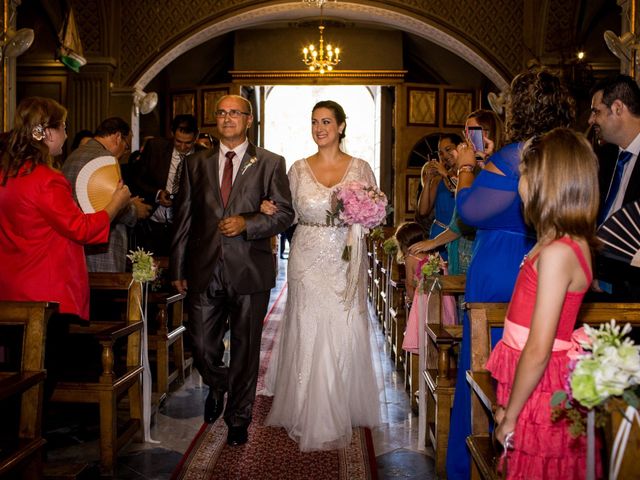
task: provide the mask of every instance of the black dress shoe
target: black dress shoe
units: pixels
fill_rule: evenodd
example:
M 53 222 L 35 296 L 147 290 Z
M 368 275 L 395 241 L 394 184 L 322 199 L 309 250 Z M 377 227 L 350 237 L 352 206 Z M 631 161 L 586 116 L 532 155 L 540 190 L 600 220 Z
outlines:
M 227 439 L 227 444 L 231 446 L 239 446 L 247 443 L 248 439 L 248 427 L 244 426 L 238 427 L 229 427 Z
M 213 423 L 221 414 L 223 410 L 224 402 L 224 393 L 210 390 L 205 402 L 204 417 L 204 421 L 207 423 Z

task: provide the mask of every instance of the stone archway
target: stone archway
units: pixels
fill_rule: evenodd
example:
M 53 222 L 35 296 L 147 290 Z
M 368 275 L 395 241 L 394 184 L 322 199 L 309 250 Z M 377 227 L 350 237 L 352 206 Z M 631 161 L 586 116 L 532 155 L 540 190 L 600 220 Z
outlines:
M 330 5 L 325 11 L 325 16 L 337 16 L 346 20 L 361 21 L 395 28 L 424 38 L 448 50 L 468 62 L 495 84 L 500 91 L 507 87 L 508 81 L 495 65 L 457 38 L 427 22 L 395 9 L 340 1 Z M 295 20 L 309 16 L 310 12 L 317 12 L 317 10 L 311 10 L 299 1 L 291 2 L 284 3 L 273 3 L 244 10 L 229 16 L 224 17 L 186 37 L 172 48 L 161 53 L 138 77 L 132 87 L 143 89 L 161 70 L 178 57 L 193 48 L 211 39 L 234 30 L 242 29 L 277 21 Z

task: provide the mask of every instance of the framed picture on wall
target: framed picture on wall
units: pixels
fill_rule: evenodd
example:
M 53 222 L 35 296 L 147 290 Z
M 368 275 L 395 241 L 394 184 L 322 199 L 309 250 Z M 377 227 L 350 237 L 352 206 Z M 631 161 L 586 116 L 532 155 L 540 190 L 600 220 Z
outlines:
M 444 105 L 445 117 L 444 121 L 445 127 L 453 127 L 464 126 L 467 117 L 474 109 L 474 94 L 472 91 L 448 90 L 444 94 Z
M 219 98 L 229 93 L 229 88 L 217 88 L 213 89 L 207 89 L 202 91 L 202 126 L 216 126 L 216 118 L 214 114 L 216 104 Z
M 420 174 L 412 175 L 414 174 L 408 174 L 405 178 L 405 189 L 406 195 L 405 202 L 406 214 L 415 213 L 417 209 L 418 194 L 420 186 Z
M 407 90 L 407 124 L 421 126 L 437 126 L 438 122 L 438 90 L 434 88 L 419 88 L 409 87 Z
M 184 91 L 180 92 L 176 92 L 171 94 L 171 119 L 177 115 L 185 114 L 196 115 L 195 92 L 193 91 Z

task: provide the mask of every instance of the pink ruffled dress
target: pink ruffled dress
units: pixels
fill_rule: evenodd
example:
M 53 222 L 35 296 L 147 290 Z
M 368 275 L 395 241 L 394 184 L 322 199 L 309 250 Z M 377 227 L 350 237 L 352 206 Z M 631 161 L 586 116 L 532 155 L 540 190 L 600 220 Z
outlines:
M 586 478 L 586 457 L 587 453 L 586 436 L 571 438 L 566 420 L 551 422 L 551 398 L 554 392 L 565 389 L 569 360 L 567 354 L 573 347 L 571 339 L 578 312 L 587 289 L 581 292 L 567 292 L 562 309 L 551 357 L 544 373 L 519 415 L 514 434 L 514 449 L 508 451 L 506 462 L 506 479 L 559 479 L 566 480 Z M 536 299 L 537 285 L 537 271 L 533 268 L 536 256 L 525 259 L 521 267 L 507 313 L 503 337 L 493 350 L 486 366 L 497 381 L 497 400 L 499 405 L 506 406 L 510 396 L 518 362 L 527 339 Z M 566 236 L 556 240 L 571 247 L 579 261 L 590 284 L 592 277 L 591 270 L 576 242 Z M 597 472 L 601 470 L 599 457 L 597 459 Z
M 414 294 L 412 305 L 410 310 L 405 333 L 403 340 L 402 349 L 409 352 L 419 354 L 419 329 L 423 325 L 421 322 L 421 312 L 426 312 L 426 303 L 431 292 L 426 294 L 421 292 L 416 288 Z M 457 311 L 455 297 L 451 295 L 444 295 L 442 301 L 442 321 L 443 325 L 455 325 L 457 322 Z M 420 279 L 422 275 L 422 266 L 428 261 L 426 257 L 418 262 L 414 275 Z M 448 270 L 445 265 L 443 274 L 447 276 Z M 425 325 L 429 320 L 425 317 L 424 321 Z

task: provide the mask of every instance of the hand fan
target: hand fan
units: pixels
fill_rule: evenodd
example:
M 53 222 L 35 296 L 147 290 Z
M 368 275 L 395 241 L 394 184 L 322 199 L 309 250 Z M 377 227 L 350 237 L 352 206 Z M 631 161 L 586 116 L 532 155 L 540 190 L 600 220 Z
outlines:
M 112 156 L 102 156 L 89 161 L 78 173 L 75 186 L 77 199 L 81 209 L 86 213 L 93 213 L 104 209 L 111 199 L 112 195 L 121 179 L 120 167 L 116 158 Z
M 601 253 L 607 257 L 624 262 L 636 267 L 640 267 L 640 200 L 625 205 L 609 217 L 599 228 L 597 234 L 598 238 L 603 242 L 604 246 Z

